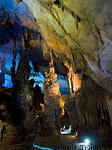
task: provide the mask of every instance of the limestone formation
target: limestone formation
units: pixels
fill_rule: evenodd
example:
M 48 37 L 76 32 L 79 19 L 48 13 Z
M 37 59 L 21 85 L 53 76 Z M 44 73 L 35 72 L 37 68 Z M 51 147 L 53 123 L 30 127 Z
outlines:
M 54 66 L 53 67 L 51 62 L 49 69 L 48 74 L 47 72 L 47 77 L 44 84 L 44 93 L 45 109 L 45 115 L 47 119 L 48 124 L 49 124 L 53 131 L 54 132 L 56 132 L 53 130 L 58 130 L 59 133 L 60 130 L 60 121 L 61 117 L 64 113 L 64 102 L 61 95 L 60 96 L 59 86 L 56 80 L 57 78 L 57 73 L 56 75 L 54 71 L 55 71 Z M 52 133 L 52 134 L 56 134 L 57 133 Z
M 39 26 L 42 34 L 48 46 L 60 55 L 62 61 L 64 54 L 65 59 L 70 61 L 73 65 L 73 69 L 75 72 L 80 71 L 90 75 L 92 79 L 105 89 L 111 92 L 112 87 L 111 78 L 112 74 L 111 73 L 111 52 L 112 46 L 111 41 L 112 43 L 111 20 L 111 11 L 112 13 L 111 4 L 111 0 L 107 2 L 106 1 L 90 0 L 82 1 L 84 0 L 69 0 L 71 1 L 66 0 L 52 1 L 40 0 L 34 1 L 36 0 L 23 0 L 27 5 L 36 19 Z
M 68 69 L 67 77 L 68 77 L 69 86 L 71 94 L 75 94 L 75 93 L 81 86 L 81 80 L 78 74 L 76 73 L 74 73 L 72 66 L 73 65 L 71 65 L 66 62 L 64 62 L 64 64 Z
M 44 0 L 40 1 L 30 0 L 24 0 L 24 1 L 30 9 L 34 17 L 35 17 L 40 28 L 41 33 L 45 40 L 47 44 L 53 51 L 54 57 L 60 62 L 64 65 L 63 59 L 68 63 L 72 64 L 72 67 L 67 67 L 68 76 L 71 93 L 74 93 L 76 90 L 76 107 L 81 110 L 83 105 L 83 100 L 85 104 L 89 104 L 85 111 L 87 110 L 87 113 L 82 113 L 78 116 L 80 116 L 78 119 L 82 120 L 82 124 L 86 124 L 85 122 L 91 125 L 92 123 L 96 125 L 98 122 L 97 111 L 101 111 L 101 115 L 100 119 L 103 118 L 105 110 L 108 112 L 105 102 L 103 102 L 103 109 L 101 108 L 102 100 L 99 100 L 96 107 L 96 100 L 92 101 L 92 99 L 98 99 L 95 96 L 96 93 L 94 93 L 93 90 L 91 91 L 91 86 L 94 87 L 95 85 L 93 84 L 88 87 L 86 91 L 90 92 L 90 97 L 91 101 L 89 101 L 89 93 L 87 97 L 77 95 L 78 91 L 79 91 L 82 90 L 83 86 L 82 80 L 77 89 L 74 84 L 75 78 L 79 78 L 79 81 L 85 78 L 90 78 L 94 80 L 95 84 L 98 84 L 100 88 L 96 88 L 100 94 L 96 94 L 102 99 L 102 90 L 100 90 L 101 86 L 103 88 L 111 94 L 112 92 L 112 74 L 111 70 L 112 62 L 111 56 L 112 50 L 112 43 L 111 20 L 111 11 L 112 13 L 111 4 L 111 0 L 107 2 L 108 1 L 88 0 L 85 1 L 81 0 L 70 0 L 48 1 Z M 89 102 L 93 103 L 94 109 L 99 109 L 93 111 L 95 115 L 93 117 L 91 110 L 93 109 L 88 108 L 90 104 Z M 105 95 L 103 101 L 107 101 Z M 107 118 L 105 113 L 104 121 Z M 80 100 L 77 99 L 82 99 L 80 104 Z M 87 95 L 85 92 L 83 95 Z
M 28 135 L 31 135 L 35 133 L 33 133 L 34 128 L 34 124 L 36 116 L 35 111 L 33 108 L 33 84 L 35 84 L 29 81 L 29 76 L 31 69 L 31 67 L 29 65 L 29 54 L 28 41 L 26 37 L 25 36 L 27 33 L 23 33 L 22 39 L 23 43 L 22 42 L 23 46 L 23 50 L 21 55 L 21 59 L 19 63 L 20 63 L 14 80 L 15 80 L 15 85 L 17 92 L 16 90 L 17 96 L 18 97 L 19 95 L 20 99 L 19 97 L 20 104 L 23 110 L 24 114 L 23 124 L 26 131 L 27 136 Z
M 5 9 L 0 5 L 0 67 L 3 79 L 1 84 L 4 83 L 5 71 L 11 75 L 13 83 L 13 89 L 14 95 L 10 92 L 19 103 L 24 112 L 23 125 L 29 135 L 39 130 L 39 136 L 43 135 L 42 128 L 46 129 L 45 125 L 51 129 L 53 134 L 59 134 L 60 128 L 61 128 L 60 121 L 62 117 L 65 117 L 65 111 L 69 117 L 72 128 L 74 132 L 87 128 L 108 128 L 112 127 L 112 74 L 112 33 L 111 29 L 112 23 L 112 7 L 111 9 L 112 0 L 35 0 L 16 0 L 16 2 L 21 2 L 15 6 L 21 7 L 22 13 L 15 11 L 12 14 L 8 9 L 10 8 Z M 32 66 L 34 67 L 33 73 L 42 70 L 46 75 L 44 85 L 44 104 L 39 104 L 42 108 L 42 118 L 36 115 L 35 107 L 33 107 L 33 84 L 29 80 L 31 68 L 28 62 L 32 62 Z M 64 96 L 60 94 L 59 86 L 56 80 L 58 75 L 60 74 L 68 78 L 68 81 L 71 94 L 63 100 Z M 13 57 L 11 72 L 5 69 L 5 63 L 7 56 L 7 52 L 9 56 Z M 20 59 L 16 72 L 16 57 L 19 53 Z M 10 45 L 7 51 L 3 49 L 8 44 Z M 24 14 L 23 8 L 26 8 L 26 14 Z M 25 4 L 29 7 L 28 8 L 24 6 Z M 39 123 L 37 118 L 41 121 Z M 31 13 L 27 10 L 30 9 Z M 45 124 L 45 119 L 47 123 Z
M 79 127 L 87 126 L 90 127 L 95 127 L 101 125 L 105 125 L 109 126 L 110 123 L 108 110 L 107 101 L 106 102 L 107 97 L 108 97 L 106 92 L 100 87 L 99 87 L 90 79 L 85 79 L 87 80 L 83 80 L 82 86 L 76 93 L 75 102 L 78 118 L 77 122 Z M 99 93 L 100 90 L 100 95 Z

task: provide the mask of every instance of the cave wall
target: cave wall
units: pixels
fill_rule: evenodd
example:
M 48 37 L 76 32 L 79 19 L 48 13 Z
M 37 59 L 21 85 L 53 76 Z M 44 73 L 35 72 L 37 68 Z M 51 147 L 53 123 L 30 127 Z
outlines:
M 112 1 L 111 0 L 107 1 L 97 0 L 84 0 L 86 1 L 81 0 L 77 1 L 78 0 L 69 0 L 71 1 L 63 0 L 23 0 L 27 5 L 35 18 L 37 23 L 40 28 L 40 31 L 46 42 L 46 45 L 50 48 L 45 49 L 47 54 L 49 53 L 49 49 L 53 49 L 54 56 L 61 60 L 61 63 L 68 68 L 71 68 L 65 65 L 65 61 L 71 64 L 73 70 L 75 74 L 78 74 L 80 79 L 83 80 L 83 77 L 90 77 L 94 82 L 89 81 L 86 87 L 81 86 L 77 92 L 75 93 L 76 97 L 75 102 L 76 100 L 76 109 L 79 111 L 78 118 L 81 118 L 81 113 L 82 115 L 81 124 L 86 124 L 98 125 L 98 111 L 103 111 L 108 114 L 101 114 L 100 120 L 104 120 L 109 122 L 108 113 L 108 108 L 110 113 L 110 119 L 111 117 L 110 106 L 111 101 L 109 101 L 107 107 L 107 95 L 111 94 L 112 90 L 112 47 L 112 40 L 111 23 L 112 19 L 111 15 L 112 11 L 111 5 Z M 95 105 L 92 108 L 97 110 L 92 110 L 91 108 L 92 105 Z M 105 89 L 103 93 L 101 86 Z M 83 108 L 87 102 L 87 107 Z M 108 94 L 104 93 L 108 90 Z M 91 114 L 94 112 L 94 115 Z M 81 93 L 81 97 L 79 96 Z M 98 108 L 101 106 L 102 108 Z
M 53 49 L 55 53 L 61 57 L 63 64 L 63 55 L 71 62 L 75 71 L 79 69 L 88 74 L 99 84 L 107 90 L 111 92 L 112 87 L 111 78 L 111 66 L 112 62 L 111 61 L 112 45 L 111 18 L 111 14 L 112 10 L 110 6 L 111 6 L 111 1 L 86 0 L 87 1 L 79 0 L 80 1 L 72 0 L 69 1 L 65 0 L 24 0 L 34 16 L 44 38 L 48 46 Z M 75 63 L 77 58 L 78 65 Z
M 107 102 L 108 110 L 110 118 L 111 125 L 112 127 L 112 102 L 111 98 L 107 98 Z
M 35 21 L 29 23 L 21 24 L 23 26 L 28 28 L 23 31 L 26 31 L 27 29 L 34 29 L 34 34 L 28 30 L 25 36 L 28 40 L 24 48 L 24 37 L 22 42 L 24 50 L 22 56 L 22 66 L 20 63 L 17 74 L 23 73 L 19 76 L 15 76 L 20 78 L 21 86 L 20 94 L 22 102 L 23 109 L 25 110 L 25 117 L 26 117 L 24 122 L 25 126 L 32 129 L 31 117 L 35 118 L 35 115 L 30 113 L 30 109 L 32 105 L 32 91 L 29 91 L 28 86 L 28 81 L 30 69 L 29 64 L 30 59 L 28 55 L 32 52 L 31 57 L 34 62 L 45 67 L 47 66 L 49 60 L 50 50 L 52 50 L 55 62 L 61 73 L 66 72 L 65 74 L 74 74 L 74 79 L 76 75 L 79 82 L 75 81 L 75 79 L 71 80 L 70 81 L 73 87 L 73 82 L 75 82 L 77 87 L 74 89 L 76 90 L 70 93 L 75 95 L 74 101 L 73 114 L 75 110 L 75 115 L 72 114 L 73 118 L 71 117 L 74 122 L 71 122 L 76 129 L 80 127 L 88 125 L 94 127 L 102 124 L 102 119 L 105 123 L 110 124 L 111 116 L 111 101 L 108 101 L 107 95 L 109 95 L 112 91 L 111 73 L 112 63 L 111 55 L 112 51 L 112 44 L 111 23 L 111 1 L 105 2 L 106 1 L 90 0 L 83 1 L 69 0 L 71 1 L 63 0 L 24 0 L 24 1 L 30 9 L 32 13 L 35 18 Z M 36 28 L 33 28 L 33 24 L 39 27 L 38 29 L 41 33 L 44 39 L 41 40 L 41 36 L 39 32 L 35 37 Z M 20 19 L 27 20 L 23 15 Z M 20 27 L 17 23 L 16 30 Z M 69 66 L 65 64 L 66 61 L 69 65 Z M 87 81 L 82 81 L 87 78 Z M 109 110 L 110 119 L 108 115 Z M 15 35 L 12 37 L 14 40 Z M 40 42 L 43 47 L 41 48 Z M 65 69 L 63 72 L 63 68 Z M 97 112 L 100 111 L 100 113 Z
M 89 79 L 83 80 L 82 81 L 82 85 L 80 89 L 76 92 L 75 99 L 76 108 L 77 110 L 78 120 L 77 124 L 78 123 L 80 127 L 82 126 L 94 127 L 102 125 L 106 125 L 109 126 L 110 124 L 110 122 L 108 110 L 107 101 L 106 101 L 109 97 L 108 98 L 108 93 L 106 93 L 104 89 L 98 86 L 93 80 Z M 100 90 L 100 95 L 99 93 Z

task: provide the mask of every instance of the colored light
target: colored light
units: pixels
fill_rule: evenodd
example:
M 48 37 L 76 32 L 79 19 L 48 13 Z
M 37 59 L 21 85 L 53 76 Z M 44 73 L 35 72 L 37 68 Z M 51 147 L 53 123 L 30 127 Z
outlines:
M 44 147 L 37 145 L 36 146 L 33 142 L 33 147 L 36 148 L 40 149 L 41 150 L 53 150 L 53 149 L 45 147 Z
M 90 141 L 89 139 L 85 139 L 84 141 L 87 145 L 88 143 L 89 145 Z

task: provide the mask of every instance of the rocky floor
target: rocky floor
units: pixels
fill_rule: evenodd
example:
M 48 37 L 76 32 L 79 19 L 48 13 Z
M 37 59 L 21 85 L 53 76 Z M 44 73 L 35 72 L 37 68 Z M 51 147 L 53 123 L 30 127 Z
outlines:
M 0 150 L 42 150 L 40 149 L 45 150 L 66 150 L 71 149 L 69 150 L 74 150 L 74 146 L 77 145 L 76 142 L 75 136 L 71 135 L 67 135 L 59 137 L 52 137 L 54 136 L 46 137 L 40 137 L 35 139 L 34 144 L 34 148 L 31 142 L 25 141 L 24 142 L 19 139 L 19 137 L 12 135 L 12 136 L 7 135 L 0 143 Z M 103 148 L 100 150 L 112 150 L 112 148 Z M 84 144 L 83 142 L 82 144 Z
M 22 141 L 24 140 L 19 136 L 17 136 L 16 130 L 13 126 L 9 125 L 7 125 L 7 129 L 8 131 L 6 135 L 4 137 L 2 141 L 0 141 L 0 150 L 33 150 L 31 142 L 26 141 Z M 0 123 L 0 131 L 2 127 L 2 123 Z
M 75 135 L 63 135 L 59 137 L 54 136 L 46 137 L 39 137 L 34 140 L 34 144 L 37 145 L 44 147 L 48 147 L 53 149 L 57 149 L 59 147 L 63 147 L 63 145 L 71 145 L 71 144 L 76 142 Z
M 0 143 L 0 150 L 32 150 L 36 149 L 36 150 L 39 148 L 34 148 L 30 142 L 26 141 L 22 142 L 19 138 L 19 137 L 11 135 L 9 136 L 10 135 L 6 135 L 2 141 Z M 75 139 L 75 137 L 73 136 L 58 137 L 54 137 L 50 136 L 52 137 L 42 137 L 35 139 L 34 144 L 37 145 L 41 146 L 42 147 L 48 148 L 48 147 L 53 149 L 68 144 L 66 145 L 71 144 L 72 144 Z
M 20 142 L 16 141 L 19 139 L 17 137 L 13 136 L 12 137 L 10 136 L 5 138 L 4 137 L 3 141 L 0 142 L 0 150 L 33 150 L 33 149 L 30 144 L 24 143 L 25 142 Z
M 16 129 L 13 127 L 9 125 L 7 125 L 7 129 L 8 131 L 6 135 L 4 137 L 2 141 L 0 141 L 0 150 L 42 150 L 40 149 L 45 150 L 60 150 L 58 149 L 62 150 L 66 150 L 71 149 L 69 150 L 74 150 L 74 146 L 78 144 L 79 147 L 79 144 L 77 140 L 77 137 L 74 135 L 62 135 L 58 137 L 58 136 L 41 137 L 39 137 L 35 138 L 34 142 L 33 142 L 29 140 L 24 140 L 19 136 L 17 136 Z M 100 150 L 112 150 L 112 148 L 103 148 Z M 0 127 L 1 129 L 2 125 L 0 122 Z M 82 144 L 84 144 L 83 142 Z M 69 149 L 68 147 L 69 145 Z

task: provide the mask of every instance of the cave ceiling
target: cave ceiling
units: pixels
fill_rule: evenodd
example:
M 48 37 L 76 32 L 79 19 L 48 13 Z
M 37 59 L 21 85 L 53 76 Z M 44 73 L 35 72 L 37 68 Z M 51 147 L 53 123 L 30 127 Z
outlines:
M 111 28 L 112 24 L 112 10 L 111 5 L 112 1 L 110 0 L 107 1 L 103 0 L 68 0 L 23 0 L 23 2 L 18 0 L 19 3 L 13 3 L 14 7 L 6 8 L 6 11 L 9 15 L 6 14 L 4 18 L 4 23 L 0 24 L 2 29 L 0 31 L 3 36 L 0 36 L 0 47 L 7 43 L 16 36 L 19 39 L 22 31 L 27 28 L 29 34 L 31 39 L 29 41 L 31 48 L 31 59 L 36 63 L 45 67 L 48 65 L 49 57 L 49 51 L 52 50 L 55 64 L 57 72 L 65 75 L 68 69 L 64 66 L 65 62 L 72 65 L 74 72 L 79 73 L 79 75 L 85 74 L 89 76 L 101 86 L 110 92 L 112 92 L 112 32 Z M 10 26 L 7 27 L 7 17 L 10 18 L 8 22 L 16 31 L 13 35 Z M 3 2 L 3 6 L 7 6 L 4 4 Z M 5 32 L 6 28 L 7 28 L 7 32 Z M 36 32 L 38 34 L 35 36 Z M 1 8 L 0 9 L 2 14 Z
M 112 1 L 110 0 L 107 1 L 103 0 L 84 0 L 86 1 L 80 0 L 42 0 L 23 0 L 27 5 L 35 18 L 40 28 L 42 34 L 47 44 L 58 56 L 62 58 L 62 62 L 67 60 L 68 59 L 73 66 L 74 71 L 80 70 L 84 73 L 87 74 L 103 87 L 111 92 L 112 86 L 112 30 L 111 32 L 112 19 L 111 15 L 112 11 L 111 5 Z M 64 55 L 65 60 L 63 58 Z

